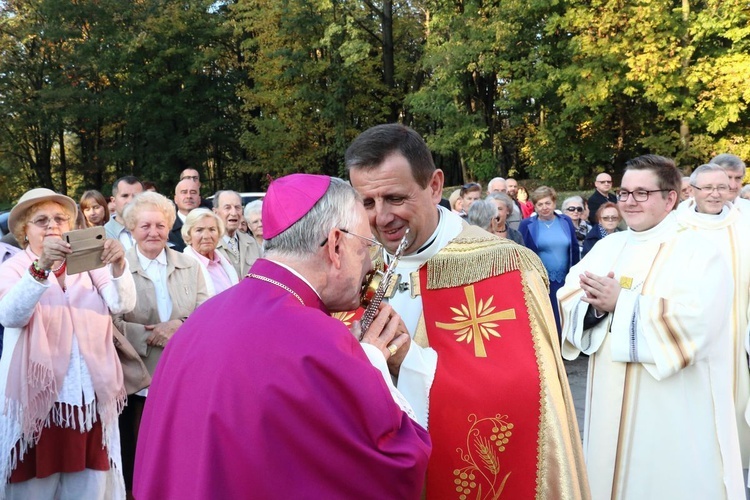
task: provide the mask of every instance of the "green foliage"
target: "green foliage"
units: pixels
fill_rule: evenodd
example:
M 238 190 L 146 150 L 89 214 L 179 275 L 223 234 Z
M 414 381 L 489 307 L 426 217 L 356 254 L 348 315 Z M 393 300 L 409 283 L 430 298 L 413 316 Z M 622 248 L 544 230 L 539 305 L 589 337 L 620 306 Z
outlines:
M 521 1 L 445 0 L 238 0 L 229 3 L 206 0 L 139 0 L 124 9 L 121 0 L 7 0 L 0 3 L 0 197 L 8 201 L 30 187 L 46 186 L 75 195 L 92 186 L 108 192 L 112 179 L 129 172 L 157 182 L 166 193 L 183 167 L 201 168 L 207 191 L 219 188 L 260 189 L 266 176 L 302 171 L 344 176 L 342 155 L 354 136 L 372 125 L 398 120 L 422 132 L 451 185 L 509 175 L 572 190 L 588 189 L 595 174 L 606 170 L 618 177 L 626 160 L 648 152 L 674 157 L 686 173 L 722 151 L 750 158 L 750 9 L 736 0 L 622 2 L 618 0 Z

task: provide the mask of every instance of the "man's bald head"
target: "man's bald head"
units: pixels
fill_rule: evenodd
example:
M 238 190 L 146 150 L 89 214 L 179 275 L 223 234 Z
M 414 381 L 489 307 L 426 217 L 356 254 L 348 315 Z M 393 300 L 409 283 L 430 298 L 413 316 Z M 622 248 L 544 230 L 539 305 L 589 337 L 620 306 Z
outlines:
M 601 194 L 606 197 L 611 189 L 612 187 L 612 178 L 610 174 L 606 173 L 601 173 L 597 175 L 595 182 L 595 187 L 597 191 Z

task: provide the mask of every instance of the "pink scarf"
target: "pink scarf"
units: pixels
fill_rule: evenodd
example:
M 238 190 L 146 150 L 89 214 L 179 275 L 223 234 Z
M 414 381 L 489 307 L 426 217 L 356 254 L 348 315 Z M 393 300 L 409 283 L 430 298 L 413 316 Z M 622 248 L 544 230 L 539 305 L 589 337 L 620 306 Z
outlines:
M 77 339 L 80 351 L 89 371 L 96 396 L 94 404 L 83 412 L 92 417 L 77 424 L 81 431 L 89 430 L 98 415 L 104 425 L 113 423 L 122 409 L 126 397 L 121 366 L 113 341 L 113 327 L 108 307 L 97 289 L 109 282 L 109 272 L 106 268 L 86 273 L 66 276 L 67 297 L 52 274 L 50 281 L 51 285 L 40 298 L 12 353 L 6 388 L 6 411 L 16 421 L 21 420 L 21 450 L 36 443 L 42 428 L 52 420 L 59 425 L 76 428 L 73 408 L 64 408 L 60 415 L 50 415 L 61 388 L 70 362 L 73 334 Z M 28 248 L 4 263 L 0 270 L 0 298 L 17 284 L 36 257 Z

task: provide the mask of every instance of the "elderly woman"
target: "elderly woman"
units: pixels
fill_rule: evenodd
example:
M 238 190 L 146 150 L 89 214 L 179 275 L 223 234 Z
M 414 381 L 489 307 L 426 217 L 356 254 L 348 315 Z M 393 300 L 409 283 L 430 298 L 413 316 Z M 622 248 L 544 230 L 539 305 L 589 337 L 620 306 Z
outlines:
M 507 218 L 512 213 L 514 204 L 513 200 L 507 194 L 495 192 L 488 195 L 486 200 L 490 200 L 496 206 L 497 212 L 495 219 L 496 226 L 494 232 L 498 237 L 509 239 L 521 245 L 524 244 L 521 234 L 507 224 Z
M 246 205 L 244 212 L 244 216 L 247 222 L 249 231 L 252 233 L 261 250 L 261 257 L 263 254 L 263 234 L 262 211 L 262 207 L 263 203 L 262 200 L 254 200 Z
M 477 226 L 489 232 L 494 234 L 497 227 L 496 219 L 497 215 L 497 210 L 495 206 L 491 201 L 485 200 L 476 200 L 470 207 L 466 217 L 466 220 L 469 224 Z
M 0 266 L 0 323 L 5 324 L 4 355 L 0 360 L 0 497 L 21 498 L 124 498 L 117 417 L 126 399 L 122 370 L 115 348 L 110 313 L 126 313 L 135 306 L 135 287 L 126 262 L 121 244 L 115 240 L 106 240 L 101 258 L 107 267 L 71 275 L 66 273 L 66 258 L 72 251 L 61 235 L 72 229 L 78 212 L 75 201 L 43 187 L 26 192 L 9 214 L 9 225 L 23 249 Z
M 110 220 L 110 215 L 107 202 L 104 197 L 99 191 L 93 190 L 85 191 L 80 200 L 80 208 L 85 218 L 87 227 L 99 226 L 103 226 Z
M 591 226 L 584 217 L 585 207 L 583 198 L 579 196 L 572 196 L 564 200 L 562 206 L 562 212 L 570 217 L 576 230 L 576 237 L 578 241 L 579 249 L 582 249 L 584 239 L 591 229 Z
M 539 256 L 548 273 L 550 284 L 550 298 L 559 335 L 561 330 L 556 292 L 564 284 L 565 278 L 570 268 L 580 260 L 580 252 L 574 224 L 567 215 L 560 214 L 555 211 L 557 197 L 554 189 L 546 186 L 541 186 L 531 193 L 531 201 L 534 205 L 535 213 L 530 218 L 522 220 L 518 230 L 522 235 L 526 246 Z
M 140 355 L 152 376 L 167 343 L 188 316 L 203 302 L 208 298 L 206 283 L 199 264 L 192 258 L 167 248 L 168 236 L 176 217 L 175 209 L 168 199 L 156 192 L 145 192 L 136 196 L 126 208 L 123 215 L 125 225 L 132 235 L 135 245 L 125 254 L 134 280 L 138 298 L 132 312 L 114 315 L 115 325 L 126 337 Z M 132 486 L 132 474 L 138 426 L 148 388 L 129 397 L 129 403 L 120 417 L 121 439 L 125 480 L 129 490 Z
M 220 217 L 212 211 L 204 208 L 200 208 L 190 211 L 181 230 L 186 247 L 183 253 L 193 256 L 201 266 L 209 297 L 219 293 L 238 283 L 238 275 L 232 264 L 221 252 L 217 252 L 216 248 L 221 237 L 224 233 L 224 224 Z
M 597 222 L 589 232 L 584 240 L 582 252 L 582 256 L 586 255 L 599 240 L 614 232 L 619 231 L 618 226 L 621 218 L 617 204 L 610 202 L 606 202 L 600 206 L 596 214 Z

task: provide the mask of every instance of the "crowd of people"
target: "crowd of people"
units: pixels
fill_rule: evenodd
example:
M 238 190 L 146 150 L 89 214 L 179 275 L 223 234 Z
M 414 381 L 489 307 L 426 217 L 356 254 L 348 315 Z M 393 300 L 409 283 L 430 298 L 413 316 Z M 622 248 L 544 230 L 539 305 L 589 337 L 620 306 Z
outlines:
M 443 200 L 443 176 L 421 136 L 404 125 L 386 124 L 363 131 L 345 152 L 348 181 L 321 175 L 294 174 L 271 181 L 265 198 L 243 205 L 240 193 L 224 189 L 204 199 L 198 170 L 184 169 L 171 197 L 156 192 L 156 186 L 129 175 L 115 181 L 109 201 L 100 191 L 86 191 L 79 201 L 43 188 L 28 190 L 11 210 L 0 268 L 0 324 L 5 328 L 0 359 L 0 498 L 552 498 L 557 499 L 746 498 L 744 471 L 750 461 L 750 261 L 750 202 L 741 198 L 745 164 L 734 155 L 719 155 L 684 178 L 671 159 L 649 154 L 629 161 L 617 190 L 609 173 L 597 175 L 592 197 L 571 196 L 559 203 L 556 190 L 544 185 L 529 192 L 512 177 L 463 185 Z M 73 251 L 64 235 L 73 230 L 98 227 L 106 236 L 97 268 L 72 274 L 66 265 Z M 564 363 L 584 353 L 590 361 L 582 444 Z M 388 269 L 395 274 L 370 326 L 362 328 L 365 284 Z M 134 381 L 132 361 L 146 374 Z M 135 359 L 123 358 L 123 343 Z

